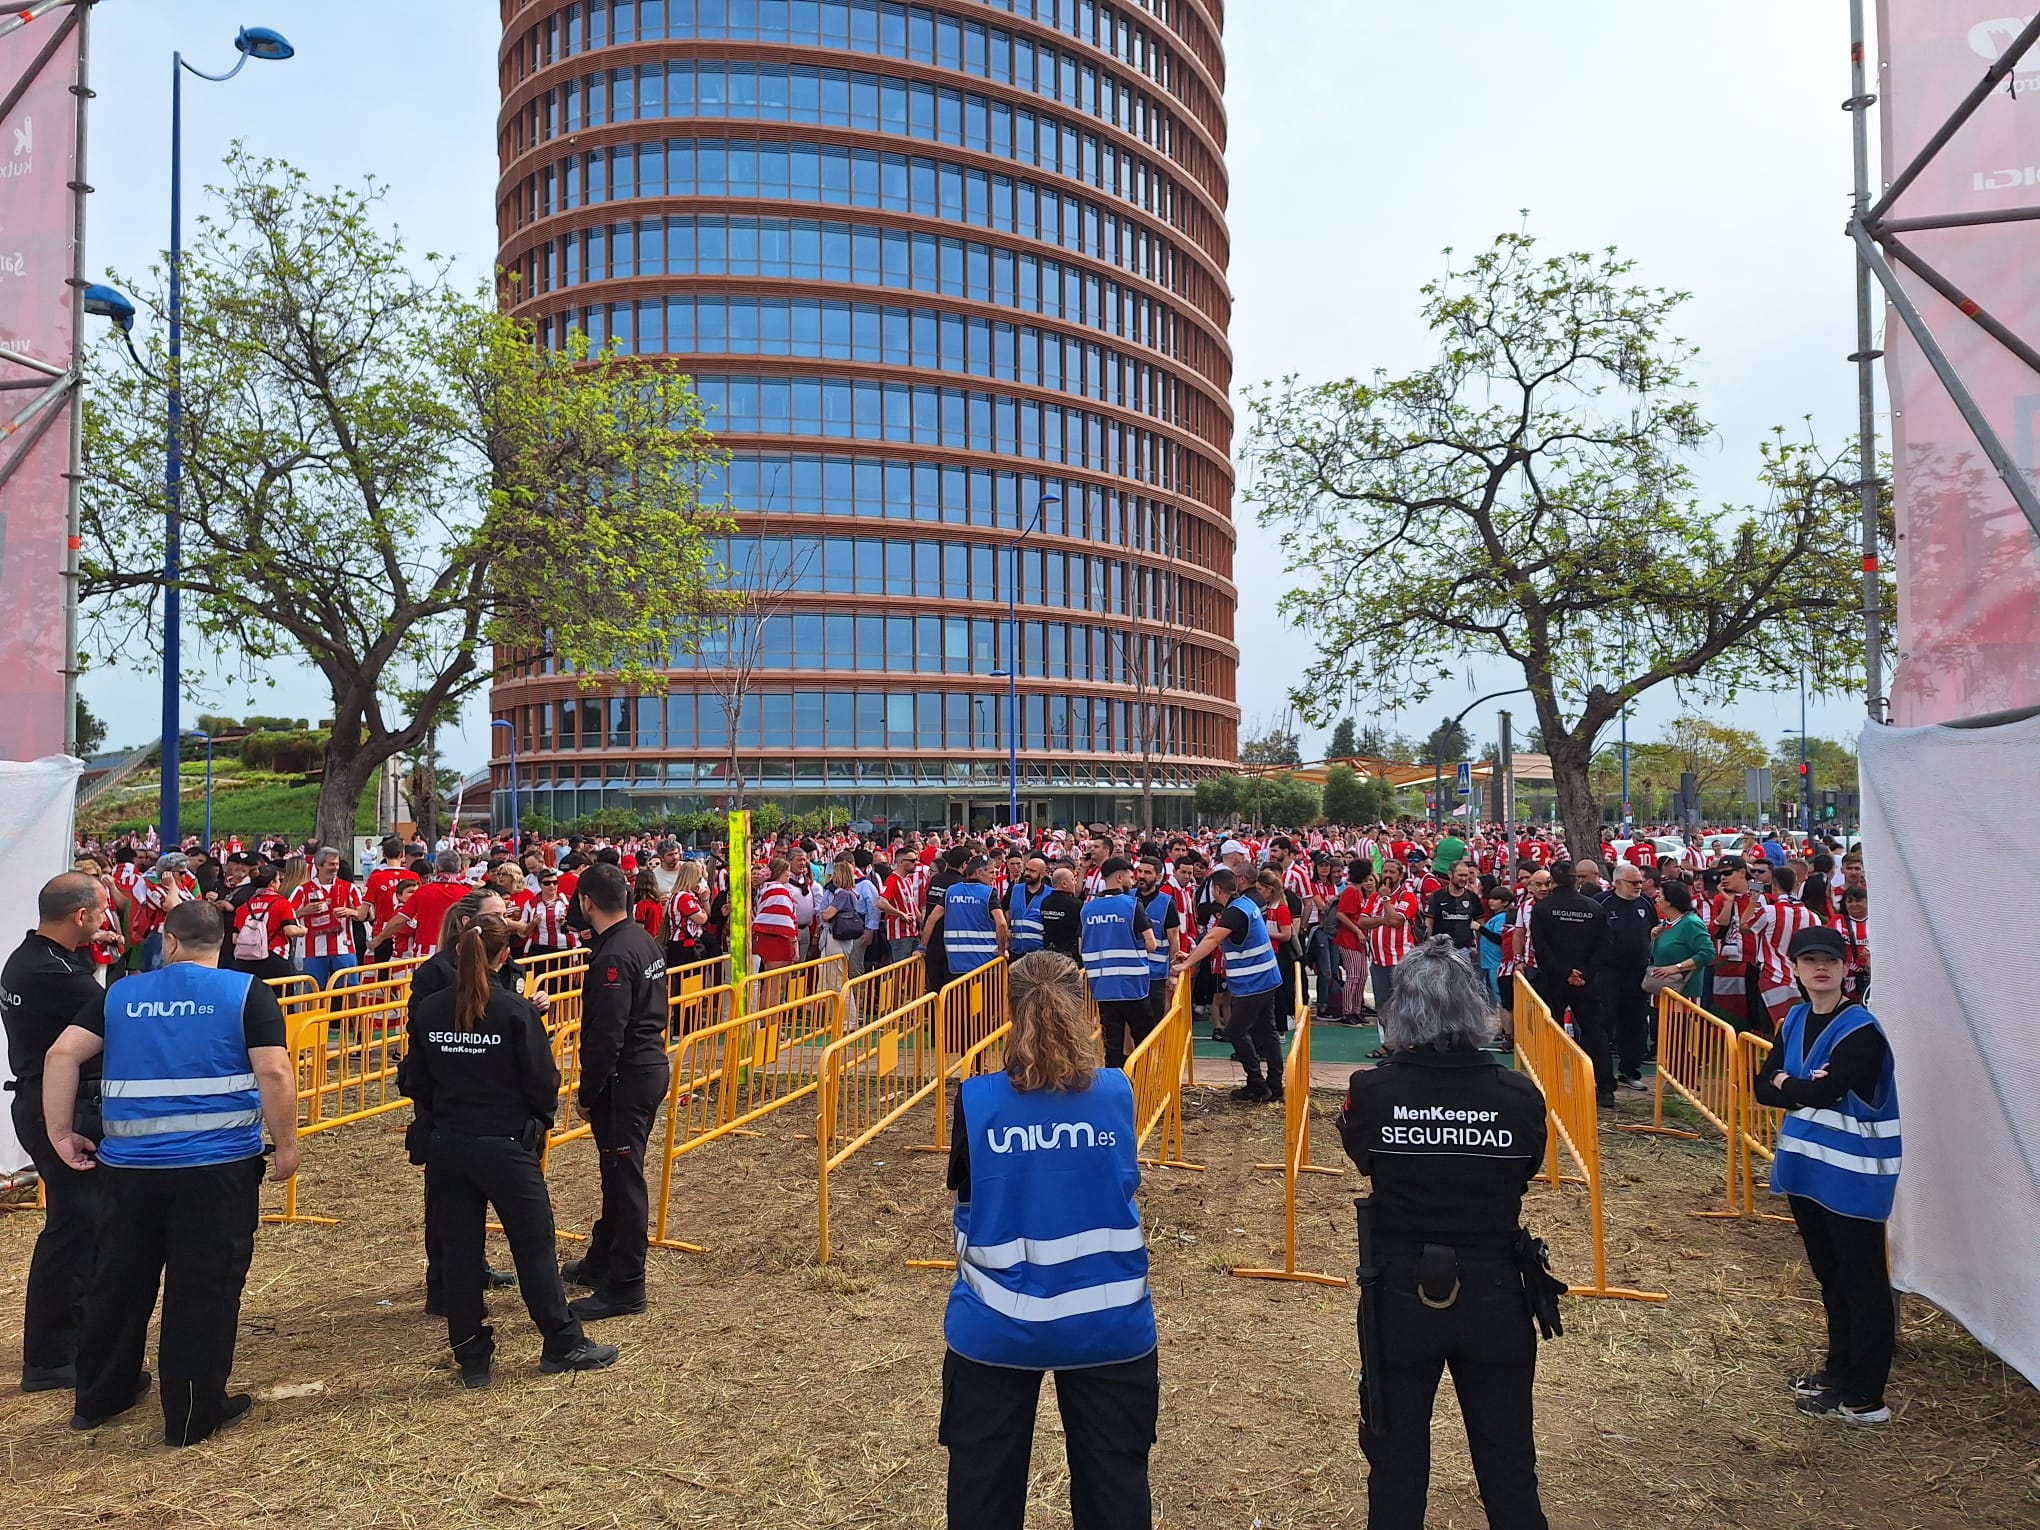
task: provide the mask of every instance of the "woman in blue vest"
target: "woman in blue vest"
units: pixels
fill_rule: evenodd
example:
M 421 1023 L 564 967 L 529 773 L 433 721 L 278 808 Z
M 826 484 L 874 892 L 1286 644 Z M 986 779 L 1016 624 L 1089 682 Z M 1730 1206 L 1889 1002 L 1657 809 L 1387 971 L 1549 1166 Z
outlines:
M 1148 1288 L 1148 1254 L 1134 1197 L 1139 1181 L 1132 1088 L 1124 1072 L 1100 1069 L 1080 973 L 1065 958 L 1044 950 L 1011 967 L 1006 1070 L 967 1080 L 958 1093 L 948 1180 L 954 1191 L 958 1277 L 947 1304 L 940 1441 L 950 1452 L 947 1503 L 950 1530 L 1022 1530 L 1039 1387 L 1043 1372 L 1054 1371 L 1070 1469 L 1073 1530 L 1143 1530 L 1153 1522 L 1147 1459 L 1156 1435 L 1159 1395 L 1156 1325 Z
M 1199 943 L 1176 964 L 1176 972 L 1191 971 L 1216 951 L 1225 957 L 1225 982 L 1231 1008 L 1223 1034 L 1247 1076 L 1244 1086 L 1233 1091 L 1233 1099 L 1253 1103 L 1283 1100 L 1283 1052 L 1272 1018 L 1273 1004 L 1282 979 L 1255 888 L 1242 889 L 1230 868 L 1213 871 L 1206 890 L 1214 902 L 1224 901 Z
M 1874 1014 L 1846 997 L 1847 945 L 1839 930 L 1819 925 L 1796 932 L 1787 951 L 1808 1001 L 1790 1009 L 1753 1088 L 1758 1103 L 1786 1110 L 1770 1175 L 1770 1191 L 1786 1196 L 1821 1294 L 1827 1325 L 1827 1351 L 1821 1368 L 1791 1381 L 1799 1412 L 1859 1424 L 1881 1424 L 1891 1417 L 1883 1396 L 1895 1344 L 1895 1315 L 1886 1257 L 1886 1230 L 1901 1162 L 1901 1136 L 1892 1055 Z

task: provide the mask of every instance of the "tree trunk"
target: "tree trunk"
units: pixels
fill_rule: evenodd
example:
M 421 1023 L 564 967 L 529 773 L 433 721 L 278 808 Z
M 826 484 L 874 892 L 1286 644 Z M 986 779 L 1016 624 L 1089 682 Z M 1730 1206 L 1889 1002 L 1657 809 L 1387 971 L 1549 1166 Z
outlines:
M 375 753 L 373 746 L 357 744 L 349 748 L 342 746 L 337 728 L 325 751 L 324 770 L 315 811 L 315 835 L 320 846 L 330 846 L 351 859 L 358 809 L 363 793 L 377 768 L 388 756 Z
M 1546 742 L 1567 850 L 1573 860 L 1598 857 L 1601 843 L 1601 817 L 1590 781 L 1591 747 L 1572 736 L 1558 736 L 1547 730 Z

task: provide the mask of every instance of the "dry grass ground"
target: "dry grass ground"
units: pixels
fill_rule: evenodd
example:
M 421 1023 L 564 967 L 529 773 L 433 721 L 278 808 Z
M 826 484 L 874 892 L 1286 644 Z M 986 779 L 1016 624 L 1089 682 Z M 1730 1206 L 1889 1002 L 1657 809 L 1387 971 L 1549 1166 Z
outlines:
M 263 1398 L 249 1423 L 193 1451 L 164 1449 L 155 1401 L 90 1436 L 67 1431 L 68 1397 L 0 1392 L 1 1523 L 14 1530 L 54 1527 L 518 1527 L 529 1530 L 656 1526 L 921 1527 L 941 1525 L 944 1457 L 934 1440 L 946 1276 L 904 1269 L 902 1258 L 943 1253 L 947 1213 L 939 1160 L 903 1149 L 930 1129 L 926 1114 L 837 1177 L 837 1260 L 815 1263 L 814 1158 L 796 1108 L 767 1136 L 729 1140 L 681 1161 L 678 1233 L 710 1244 L 710 1254 L 653 1253 L 650 1313 L 601 1327 L 625 1352 L 616 1369 L 581 1377 L 541 1377 L 536 1339 L 514 1298 L 493 1297 L 500 1348 L 496 1387 L 465 1394 L 443 1360 L 443 1327 L 421 1315 L 417 1179 L 401 1160 L 398 1123 L 364 1123 L 309 1144 L 305 1209 L 338 1211 L 344 1226 L 264 1228 L 246 1295 L 236 1383 Z M 1671 1292 L 1667 1305 L 1571 1301 L 1566 1338 L 1543 1348 L 1537 1398 L 1546 1508 L 1554 1526 L 1859 1530 L 2040 1524 L 2040 1397 L 1925 1303 L 1908 1301 L 1888 1429 L 1848 1431 L 1795 1417 L 1782 1379 L 1813 1355 L 1820 1314 L 1789 1226 L 1694 1221 L 1686 1212 L 1719 1192 L 1720 1156 L 1697 1146 L 1608 1134 L 1612 1280 Z M 1352 1292 L 1228 1278 L 1231 1265 L 1280 1262 L 1280 1178 L 1250 1168 L 1278 1155 L 1280 1113 L 1236 1107 L 1207 1092 L 1193 1097 L 1190 1145 L 1208 1172 L 1154 1171 L 1146 1194 L 1165 1387 L 1153 1477 L 1161 1523 L 1184 1530 L 1361 1526 L 1366 1516 L 1355 1432 Z M 1342 1273 L 1350 1268 L 1350 1176 L 1306 1178 L 1301 1222 L 1304 1267 Z M 1440 1405 L 1432 1526 L 1482 1525 L 1456 1409 Z M 17 1365 L 21 1288 L 34 1217 L 0 1217 L 0 1366 Z M 1537 1190 L 1527 1219 L 1552 1241 L 1562 1273 L 1585 1271 L 1581 1192 Z M 1059 1425 L 1045 1394 L 1030 1524 L 1068 1524 Z M 552 1174 L 563 1227 L 584 1229 L 593 1209 L 592 1151 L 582 1142 L 560 1153 Z M 1337 1145 L 1325 1129 L 1318 1161 L 1333 1163 Z

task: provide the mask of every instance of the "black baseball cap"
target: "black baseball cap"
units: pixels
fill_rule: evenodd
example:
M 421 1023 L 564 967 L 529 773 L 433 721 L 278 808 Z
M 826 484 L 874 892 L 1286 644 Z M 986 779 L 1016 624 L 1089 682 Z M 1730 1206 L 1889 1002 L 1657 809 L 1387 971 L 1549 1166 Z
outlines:
M 1789 959 L 1795 961 L 1809 954 L 1824 953 L 1842 960 L 1847 960 L 1847 945 L 1841 933 L 1831 927 L 1818 925 L 1802 929 L 1792 937 L 1788 950 Z

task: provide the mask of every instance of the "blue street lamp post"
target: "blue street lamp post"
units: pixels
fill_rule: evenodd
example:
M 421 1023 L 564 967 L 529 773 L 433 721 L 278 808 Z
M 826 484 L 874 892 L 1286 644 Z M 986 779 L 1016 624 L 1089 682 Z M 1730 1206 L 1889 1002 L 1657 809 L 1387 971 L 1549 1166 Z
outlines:
M 204 742 L 206 746 L 205 771 L 205 822 L 203 846 L 209 854 L 214 841 L 213 834 L 213 740 L 211 734 L 193 729 L 187 736 Z
M 1018 557 L 1021 545 L 1032 530 L 1038 529 L 1047 506 L 1061 503 L 1060 495 L 1049 491 L 1040 497 L 1029 520 L 1019 528 L 1011 544 L 1008 598 L 1007 660 L 1008 698 L 1007 716 L 1009 751 L 1009 829 L 1018 825 L 1018 752 L 1019 722 L 1017 710 L 1017 676 L 1020 659 L 1017 632 L 1017 595 L 1019 580 Z
M 163 653 L 161 739 L 165 768 L 159 807 L 161 843 L 172 849 L 179 839 L 179 808 L 176 775 L 167 765 L 176 759 L 181 695 L 181 489 L 183 470 L 181 451 L 181 79 L 185 70 L 214 83 L 232 79 L 250 58 L 281 60 L 290 58 L 295 50 L 279 33 L 264 27 L 243 27 L 234 41 L 241 58 L 226 74 L 210 75 L 184 62 L 180 53 L 174 52 L 171 139 L 170 238 L 168 277 L 168 392 L 165 484 L 166 498 L 162 633 Z
M 519 794 L 516 756 L 517 736 L 515 725 L 509 720 L 499 718 L 492 721 L 492 728 L 501 728 L 507 730 L 509 737 L 509 751 L 510 831 L 512 847 L 516 846 L 519 832 L 518 805 Z

